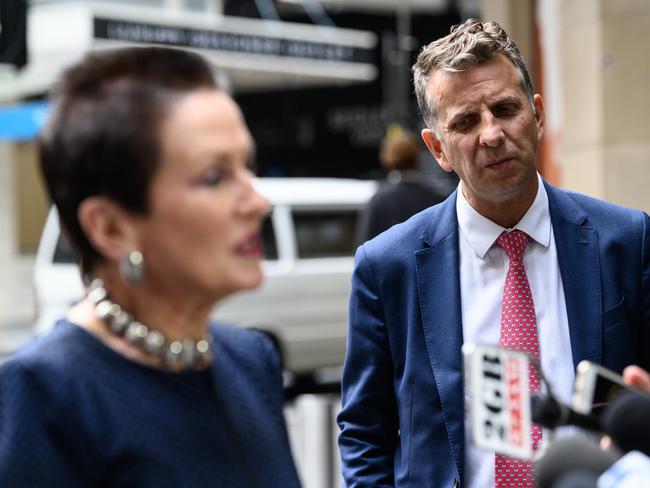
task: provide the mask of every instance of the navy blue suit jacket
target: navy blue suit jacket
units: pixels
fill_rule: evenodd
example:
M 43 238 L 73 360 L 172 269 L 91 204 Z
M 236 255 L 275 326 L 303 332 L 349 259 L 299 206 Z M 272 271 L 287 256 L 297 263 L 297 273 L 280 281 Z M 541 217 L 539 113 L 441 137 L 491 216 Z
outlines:
M 357 252 L 350 304 L 350 326 L 342 385 L 342 408 L 338 420 L 341 431 L 339 440 L 347 488 L 396 486 L 417 488 L 463 486 L 464 442 L 464 408 L 461 346 L 463 342 L 461 318 L 458 228 L 455 204 L 457 196 L 454 192 L 446 201 L 428 209 L 361 246 Z M 650 318 L 649 219 L 646 214 L 559 189 L 545 183 L 565 295 L 574 365 L 586 358 L 619 372 L 631 362 L 650 367 Z
M 171 372 L 142 365 L 126 358 L 109 348 L 82 328 L 62 319 L 51 332 L 34 340 L 0 365 L 0 484 L 3 488 L 44 487 L 115 487 L 198 488 L 203 487 L 298 488 L 300 484 L 291 453 L 283 415 L 282 377 L 278 354 L 269 338 L 262 333 L 221 325 L 211 327 L 214 343 L 214 361 L 211 367 L 201 371 Z

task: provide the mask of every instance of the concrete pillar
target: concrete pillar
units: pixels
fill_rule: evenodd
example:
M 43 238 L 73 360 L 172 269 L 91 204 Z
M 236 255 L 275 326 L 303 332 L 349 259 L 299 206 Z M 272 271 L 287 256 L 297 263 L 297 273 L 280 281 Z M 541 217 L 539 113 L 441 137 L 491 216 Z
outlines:
M 35 252 L 39 242 L 49 205 L 39 169 L 35 142 L 29 141 L 14 144 L 15 203 L 17 219 L 17 239 L 20 252 Z
M 16 229 L 14 201 L 14 167 L 12 153 L 12 146 L 6 142 L 0 142 L 0 271 L 5 267 L 17 250 Z
M 31 285 L 31 279 L 33 267 L 33 255 L 23 255 L 20 251 L 17 193 L 17 170 L 15 144 L 3 142 L 0 145 L 0 356 L 14 349 L 28 337 L 30 325 L 34 315 Z M 25 331 L 16 334 L 16 330 Z
M 40 177 L 37 172 L 34 142 L 15 143 L 1 142 L 0 147 L 0 355 L 13 349 L 28 336 L 34 316 L 34 301 L 31 287 L 34 261 L 34 253 L 39 239 L 47 209 L 46 199 Z
M 12 281 L 14 261 L 17 252 L 16 225 L 14 202 L 14 168 L 11 147 L 9 143 L 1 142 L 0 147 L 0 331 L 7 322 L 13 303 L 13 297 L 10 292 L 14 287 Z
M 497 21 L 515 41 L 520 51 L 526 62 L 531 79 L 535 83 L 536 78 L 535 39 L 534 22 L 535 16 L 534 0 L 480 0 L 480 12 L 482 21 Z
M 650 45 L 650 38 L 646 35 L 650 28 L 650 4 L 645 0 L 574 0 L 561 3 L 561 48 L 562 78 L 564 89 L 564 118 L 560 156 L 563 186 L 617 203 L 650 211 L 650 93 L 647 88 L 647 81 L 650 77 L 650 65 L 646 60 Z

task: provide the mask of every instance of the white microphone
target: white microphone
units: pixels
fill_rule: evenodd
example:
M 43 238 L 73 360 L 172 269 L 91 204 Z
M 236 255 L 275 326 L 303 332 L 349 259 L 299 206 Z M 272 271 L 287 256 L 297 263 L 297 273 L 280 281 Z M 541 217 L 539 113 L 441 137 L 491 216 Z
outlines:
M 462 348 L 465 370 L 464 370 L 466 405 L 470 418 L 471 436 L 474 444 L 478 447 L 525 460 L 530 460 L 534 457 L 531 445 L 531 403 L 528 383 L 529 359 L 525 353 L 487 345 L 465 344 Z

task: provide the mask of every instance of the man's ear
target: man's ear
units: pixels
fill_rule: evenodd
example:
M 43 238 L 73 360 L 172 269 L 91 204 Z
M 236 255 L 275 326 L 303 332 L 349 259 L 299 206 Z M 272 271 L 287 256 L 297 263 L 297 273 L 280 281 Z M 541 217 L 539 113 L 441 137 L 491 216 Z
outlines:
M 545 115 L 544 108 L 543 100 L 540 94 L 535 94 L 533 99 L 534 111 L 535 116 L 538 135 L 538 142 L 542 138 L 544 130 Z
M 128 252 L 137 248 L 135 227 L 127 211 L 115 202 L 104 196 L 91 196 L 82 201 L 78 209 L 78 220 L 88 240 L 99 253 L 109 260 L 117 261 Z
M 440 140 L 432 129 L 426 128 L 421 131 L 422 140 L 424 140 L 425 144 L 440 166 L 444 171 L 449 172 L 454 170 L 447 159 Z

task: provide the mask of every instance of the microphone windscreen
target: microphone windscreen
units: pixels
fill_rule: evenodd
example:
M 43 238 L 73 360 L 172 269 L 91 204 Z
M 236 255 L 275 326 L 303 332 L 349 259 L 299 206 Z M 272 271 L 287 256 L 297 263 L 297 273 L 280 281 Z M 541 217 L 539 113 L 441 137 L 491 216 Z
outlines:
M 650 456 L 650 396 L 632 392 L 623 392 L 615 397 L 603 414 L 602 423 L 604 430 L 623 451 L 627 452 L 634 450 L 640 451 Z
M 599 476 L 587 470 L 575 470 L 561 476 L 552 486 L 554 488 L 597 488 L 597 485 Z
M 559 425 L 562 417 L 561 405 L 550 395 L 543 395 L 539 393 L 533 393 L 530 398 L 531 408 L 531 420 L 546 428 L 553 429 Z
M 563 476 L 577 471 L 598 476 L 612 465 L 617 459 L 617 455 L 602 450 L 594 443 L 583 437 L 570 437 L 559 439 L 551 445 L 543 456 L 536 464 L 536 479 L 538 488 L 552 488 Z

